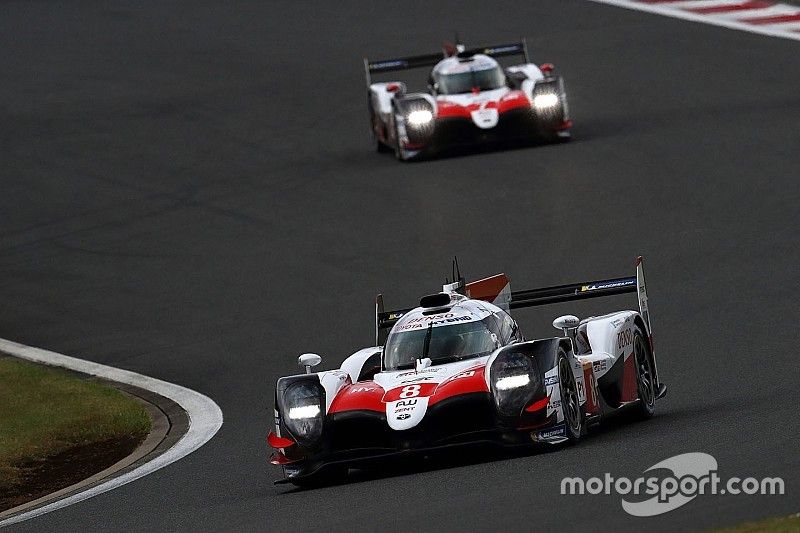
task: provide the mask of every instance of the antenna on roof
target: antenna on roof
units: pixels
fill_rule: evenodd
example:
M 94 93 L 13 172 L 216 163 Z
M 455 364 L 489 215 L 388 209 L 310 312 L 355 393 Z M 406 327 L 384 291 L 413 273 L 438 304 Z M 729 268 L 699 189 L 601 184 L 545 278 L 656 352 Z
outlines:
M 457 257 L 454 257 L 452 265 L 452 269 L 453 283 L 446 283 L 443 287 L 443 292 L 455 292 L 461 294 L 465 294 L 465 289 L 466 285 L 465 280 L 461 275 L 458 263 Z

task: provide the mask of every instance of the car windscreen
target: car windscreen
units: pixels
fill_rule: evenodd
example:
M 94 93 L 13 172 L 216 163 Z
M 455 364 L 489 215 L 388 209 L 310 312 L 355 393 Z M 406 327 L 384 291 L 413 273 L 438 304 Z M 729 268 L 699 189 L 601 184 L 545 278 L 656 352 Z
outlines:
M 456 94 L 469 93 L 475 88 L 482 90 L 490 90 L 499 88 L 504 86 L 506 82 L 505 77 L 500 66 L 495 68 L 476 70 L 471 70 L 464 72 L 445 74 L 438 75 L 437 81 L 437 92 L 440 94 Z
M 384 369 L 391 370 L 414 367 L 416 359 L 424 357 L 425 350 L 426 336 L 430 335 L 429 346 L 427 356 L 432 360 L 432 364 L 437 364 L 482 356 L 488 354 L 498 346 L 485 321 L 474 321 L 464 323 L 405 331 L 391 333 L 387 339 L 384 352 Z

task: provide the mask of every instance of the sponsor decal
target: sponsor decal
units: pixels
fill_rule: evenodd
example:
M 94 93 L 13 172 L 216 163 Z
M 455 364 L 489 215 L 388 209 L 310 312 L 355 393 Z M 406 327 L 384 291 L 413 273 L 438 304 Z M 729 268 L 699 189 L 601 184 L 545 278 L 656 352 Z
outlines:
M 406 407 L 396 408 L 395 410 L 395 414 L 403 412 L 406 412 L 411 411 L 415 409 L 415 407 L 411 406 L 413 407 Z
M 354 394 L 373 391 L 379 389 L 376 387 L 358 386 L 360 387 L 352 387 L 349 389 L 349 393 Z
M 549 385 L 553 385 L 559 383 L 559 379 L 557 375 L 553 376 L 550 376 L 545 378 L 544 383 L 546 386 Z
M 388 60 L 390 61 L 374 62 L 369 64 L 370 69 L 382 69 L 396 67 L 402 67 L 407 65 L 407 62 L 404 60 Z
M 426 379 L 433 379 L 437 376 L 421 376 L 419 377 L 413 378 L 400 381 L 401 384 L 412 383 L 428 380 Z
M 566 427 L 562 425 L 555 428 L 544 430 L 538 432 L 534 440 L 545 441 L 555 439 L 565 438 L 566 434 Z
M 621 350 L 633 343 L 633 335 L 631 327 L 617 333 L 617 348 Z
M 397 401 L 396 405 L 397 407 L 404 406 L 412 406 L 417 404 L 419 400 L 415 399 L 412 399 L 408 400 L 403 400 Z
M 407 413 L 403 413 L 405 414 L 400 414 L 396 416 L 396 419 L 399 420 L 405 420 L 411 417 L 411 415 Z
M 470 371 L 463 372 L 457 375 L 452 378 L 453 380 L 461 378 L 467 378 L 472 377 L 476 374 L 474 370 L 470 370 Z
M 629 280 L 622 280 L 602 282 L 589 285 L 585 285 L 581 286 L 581 292 L 585 292 L 590 291 L 607 289 L 630 286 L 635 285 L 636 282 L 634 278 Z
M 592 362 L 592 367 L 594 372 L 602 372 L 606 370 L 607 368 L 607 362 L 604 360 L 600 360 Z
M 405 372 L 398 374 L 397 377 L 400 378 L 411 375 L 415 375 L 427 373 L 432 373 L 439 372 L 441 368 L 427 368 L 429 369 L 425 369 L 418 372 L 413 371 Z

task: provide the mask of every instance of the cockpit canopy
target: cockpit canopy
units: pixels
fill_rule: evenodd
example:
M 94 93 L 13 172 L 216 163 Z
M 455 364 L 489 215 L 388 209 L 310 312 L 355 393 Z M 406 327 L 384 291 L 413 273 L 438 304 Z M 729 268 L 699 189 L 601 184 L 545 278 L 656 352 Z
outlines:
M 476 55 L 466 59 L 453 57 L 442 61 L 433 69 L 432 78 L 437 94 L 458 94 L 469 93 L 476 89 L 481 91 L 497 89 L 506 86 L 506 77 L 502 68 L 496 60 L 484 55 Z
M 410 313 L 392 329 L 386 341 L 383 356 L 383 366 L 385 370 L 393 370 L 413 368 L 417 359 L 430 358 L 433 365 L 480 357 L 489 354 L 497 348 L 508 344 L 517 338 L 517 329 L 516 324 L 507 313 L 493 306 L 468 302 L 470 305 L 460 304 L 442 312 L 432 313 L 420 310 Z

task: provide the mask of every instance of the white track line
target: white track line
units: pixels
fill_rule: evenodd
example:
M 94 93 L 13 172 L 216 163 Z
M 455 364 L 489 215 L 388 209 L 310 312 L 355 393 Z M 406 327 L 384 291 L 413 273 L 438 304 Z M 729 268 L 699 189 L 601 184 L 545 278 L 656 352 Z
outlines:
M 589 0 L 595 2 L 635 10 L 667 16 L 680 19 L 712 25 L 758 34 L 800 41 L 800 33 L 779 24 L 772 24 L 760 25 L 742 22 L 741 19 L 759 17 L 762 10 L 756 9 L 735 13 L 739 20 L 710 14 L 699 14 L 683 10 L 679 8 L 684 2 L 647 3 L 634 0 Z M 777 4 L 786 7 L 786 13 L 793 12 L 800 12 L 800 8 L 783 4 Z M 737 4 L 739 0 L 732 0 L 729 4 Z M 708 6 L 720 4 L 715 3 Z
M 0 339 L 0 351 L 30 361 L 57 366 L 145 389 L 170 399 L 179 405 L 188 414 L 189 422 L 188 431 L 175 445 L 159 456 L 129 472 L 66 498 L 0 521 L 0 527 L 24 521 L 84 500 L 121 486 L 151 473 L 180 459 L 201 447 L 215 435 L 222 425 L 223 419 L 222 411 L 214 401 L 199 393 L 184 387 L 128 371 L 119 369 Z

